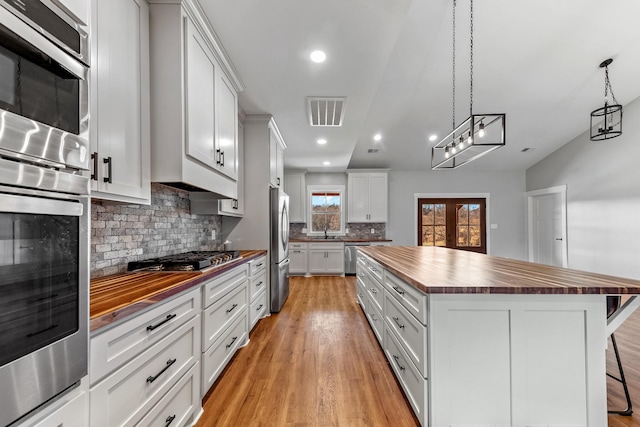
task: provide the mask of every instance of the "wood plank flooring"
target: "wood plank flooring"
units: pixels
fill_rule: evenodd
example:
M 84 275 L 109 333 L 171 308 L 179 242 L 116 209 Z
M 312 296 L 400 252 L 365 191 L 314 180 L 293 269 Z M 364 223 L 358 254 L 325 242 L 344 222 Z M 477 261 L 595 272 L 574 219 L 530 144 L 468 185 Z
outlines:
M 251 334 L 249 345 L 240 350 L 204 399 L 204 412 L 196 427 L 227 426 L 289 426 L 302 427 L 339 426 L 414 427 L 419 426 L 361 310 L 356 302 L 354 277 L 316 277 L 312 278 L 292 277 L 290 296 L 282 311 L 260 321 Z M 609 415 L 609 427 L 640 427 L 640 372 L 637 368 L 640 358 L 640 310 L 615 332 L 636 411 L 632 417 Z M 624 404 L 621 385 L 614 380 L 608 379 L 609 408 L 622 408 Z M 607 365 L 610 372 L 616 373 L 612 350 L 607 352 Z

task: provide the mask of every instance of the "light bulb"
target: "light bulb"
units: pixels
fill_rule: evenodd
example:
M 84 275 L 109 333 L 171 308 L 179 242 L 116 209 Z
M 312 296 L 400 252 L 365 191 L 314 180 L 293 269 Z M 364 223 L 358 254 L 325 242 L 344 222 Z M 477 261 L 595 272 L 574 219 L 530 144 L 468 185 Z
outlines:
M 468 145 L 472 145 L 473 144 L 473 140 L 471 130 L 470 130 L 468 134 L 468 141 L 467 139 Z
M 449 147 L 447 147 L 449 146 L 445 147 L 445 158 L 449 158 L 450 156 Z
M 484 128 L 484 124 L 481 122 L 479 126 L 479 130 L 478 134 L 480 137 L 484 137 L 485 133 Z
M 456 154 L 457 150 L 456 148 L 456 144 L 454 144 L 456 143 L 452 144 L 451 148 L 451 152 L 452 154 Z
M 458 147 L 461 149 L 464 148 L 464 140 L 462 136 L 460 136 L 459 141 Z

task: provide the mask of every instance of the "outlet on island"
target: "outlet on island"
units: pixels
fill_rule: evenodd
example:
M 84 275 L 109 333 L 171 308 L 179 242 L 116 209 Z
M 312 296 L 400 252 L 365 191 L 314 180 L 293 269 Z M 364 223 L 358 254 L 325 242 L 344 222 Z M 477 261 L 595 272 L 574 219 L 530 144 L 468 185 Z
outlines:
M 373 227 L 371 230 L 371 234 L 375 234 L 375 230 Z
M 216 239 L 216 230 L 214 229 L 215 230 L 211 230 L 211 239 L 214 240 Z

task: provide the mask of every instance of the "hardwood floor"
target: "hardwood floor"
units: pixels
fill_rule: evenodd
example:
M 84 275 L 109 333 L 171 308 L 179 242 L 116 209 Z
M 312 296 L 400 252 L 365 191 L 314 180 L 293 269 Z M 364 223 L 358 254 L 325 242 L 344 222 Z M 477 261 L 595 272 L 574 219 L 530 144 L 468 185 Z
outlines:
M 381 349 L 356 301 L 355 292 L 355 279 L 351 277 L 318 277 L 312 278 L 292 277 L 290 296 L 282 311 L 260 321 L 251 334 L 249 345 L 240 350 L 204 399 L 204 412 L 196 427 L 227 426 L 293 426 L 297 427 L 328 426 L 372 426 L 415 427 L 419 424 L 394 377 Z M 609 415 L 609 427 L 640 427 L 640 372 L 637 368 L 640 356 L 640 310 L 615 332 L 636 412 L 632 417 Z M 624 408 L 622 388 L 618 382 L 608 379 L 609 408 Z M 609 372 L 617 373 L 612 350 L 607 350 L 607 365 Z

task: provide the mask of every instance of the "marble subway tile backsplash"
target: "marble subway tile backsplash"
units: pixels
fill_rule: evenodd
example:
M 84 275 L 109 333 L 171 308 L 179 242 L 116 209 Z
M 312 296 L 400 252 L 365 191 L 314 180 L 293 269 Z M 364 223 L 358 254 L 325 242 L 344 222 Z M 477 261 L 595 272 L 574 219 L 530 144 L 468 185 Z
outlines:
M 139 260 L 195 250 L 222 250 L 221 231 L 221 217 L 217 215 L 195 215 L 190 213 L 190 204 L 188 192 L 159 184 L 152 184 L 151 205 L 128 205 L 92 199 L 91 210 L 91 249 L 90 266 L 91 278 L 125 272 L 129 261 Z M 211 230 L 216 230 L 216 240 L 211 239 Z
M 386 223 L 348 223 L 344 226 L 350 231 L 344 237 L 358 239 L 386 239 Z M 308 235 L 301 230 L 306 227 L 306 224 L 300 223 L 290 223 L 290 238 L 294 239 L 297 238 L 304 238 Z M 370 233 L 373 228 L 374 233 Z

